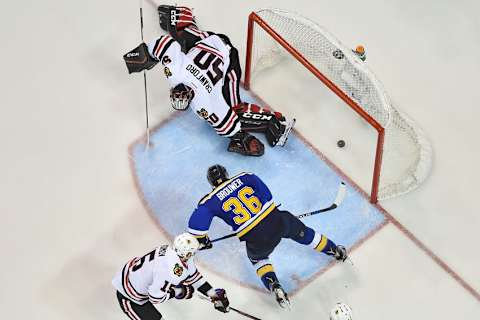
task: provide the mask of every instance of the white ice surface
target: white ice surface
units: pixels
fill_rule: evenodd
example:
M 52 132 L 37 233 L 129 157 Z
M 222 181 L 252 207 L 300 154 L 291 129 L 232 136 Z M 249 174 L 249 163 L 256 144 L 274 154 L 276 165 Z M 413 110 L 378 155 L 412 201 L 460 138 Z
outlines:
M 110 282 L 113 273 L 128 258 L 163 240 L 137 196 L 127 157 L 129 144 L 144 132 L 143 83 L 140 75 L 129 76 L 120 57 L 139 42 L 138 1 L 61 1 L 3 2 L 0 15 L 2 50 L 0 139 L 2 148 L 1 157 L 0 209 L 3 217 L 0 229 L 2 257 L 0 305 L 4 319 L 122 319 Z M 285 1 L 211 1 L 182 2 L 193 7 L 202 27 L 228 34 L 244 55 L 247 13 L 267 5 L 294 10 L 317 21 L 346 43 L 362 43 L 367 49 L 369 65 L 382 81 L 397 105 L 419 123 L 432 141 L 435 154 L 432 175 L 418 190 L 405 196 L 385 202 L 381 205 L 478 292 L 480 288 L 480 259 L 478 251 L 478 230 L 480 226 L 476 184 L 480 179 L 479 122 L 480 22 L 478 15 L 480 4 L 476 1 Z M 355 268 L 345 265 L 332 268 L 296 295 L 291 313 L 280 311 L 268 296 L 235 285 L 208 273 L 212 283 L 226 286 L 234 305 L 264 319 L 326 319 L 328 309 L 340 298 L 354 307 L 355 319 L 476 319 L 480 317 L 480 303 L 391 223 L 353 252 Z M 160 307 L 167 319 L 242 319 L 234 314 L 222 315 L 200 300 L 193 299 L 187 303 L 172 302 Z M 170 114 L 165 83 L 157 69 L 149 74 L 150 118 L 152 127 Z M 145 39 L 153 37 L 157 29 L 155 10 L 145 1 Z M 300 128 L 309 140 L 315 143 L 315 128 Z M 282 101 L 289 101 L 293 112 L 296 96 L 281 95 Z

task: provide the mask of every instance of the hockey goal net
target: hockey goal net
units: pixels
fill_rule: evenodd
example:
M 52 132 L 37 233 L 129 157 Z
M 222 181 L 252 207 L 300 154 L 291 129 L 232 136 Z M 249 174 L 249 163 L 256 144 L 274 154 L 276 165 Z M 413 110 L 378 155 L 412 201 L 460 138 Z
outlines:
M 252 84 L 253 77 L 267 70 L 279 67 L 291 60 L 301 63 L 312 77 L 315 86 L 327 88 L 346 109 L 373 132 L 372 147 L 368 156 L 371 160 L 369 181 L 371 203 L 403 194 L 416 188 L 428 175 L 431 165 L 431 147 L 421 130 L 414 122 L 393 105 L 382 85 L 359 57 L 353 51 L 316 23 L 297 14 L 277 9 L 264 9 L 250 14 L 249 19 L 245 74 L 245 86 L 248 90 Z M 319 127 L 329 118 L 319 119 Z M 322 146 L 317 146 L 323 154 Z M 323 81 L 324 86 L 317 80 Z M 281 77 L 274 78 L 280 81 Z M 355 177 L 350 177 L 355 181 Z

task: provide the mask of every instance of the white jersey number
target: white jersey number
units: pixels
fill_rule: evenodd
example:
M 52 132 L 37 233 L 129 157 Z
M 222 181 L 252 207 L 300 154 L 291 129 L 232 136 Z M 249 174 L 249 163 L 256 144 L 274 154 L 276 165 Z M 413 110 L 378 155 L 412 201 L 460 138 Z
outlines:
M 148 262 L 150 262 L 155 259 L 156 248 L 154 250 L 141 257 L 140 260 L 138 260 L 132 268 L 132 272 L 134 272 L 140 269 L 144 264 L 148 256 Z M 159 247 L 159 252 L 158 256 L 164 256 L 166 251 L 167 247 L 166 245 Z
M 214 87 L 223 77 L 223 72 L 220 68 L 220 64 L 224 64 L 223 63 L 222 59 L 216 55 L 212 53 L 202 50 L 197 55 L 193 60 L 196 66 L 197 66 L 202 70 L 207 70 L 206 74 L 211 81 Z

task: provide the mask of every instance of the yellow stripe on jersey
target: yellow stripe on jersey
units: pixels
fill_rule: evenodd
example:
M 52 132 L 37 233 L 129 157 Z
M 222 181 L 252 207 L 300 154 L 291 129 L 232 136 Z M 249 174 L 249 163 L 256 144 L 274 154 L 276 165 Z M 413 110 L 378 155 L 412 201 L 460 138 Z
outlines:
M 238 232 L 237 235 L 239 238 L 243 236 L 247 233 L 259 223 L 269 214 L 273 211 L 276 207 L 274 203 L 272 203 L 269 207 L 260 214 L 254 217 L 255 220 L 251 223 L 245 228 Z
M 248 173 L 245 172 L 242 172 L 224 182 L 217 187 L 207 195 L 203 198 L 201 200 L 199 203 L 199 205 L 204 203 L 208 200 L 214 195 L 221 189 L 231 182 L 235 179 Z
M 318 244 L 315 248 L 315 250 L 321 252 L 325 247 L 327 243 L 328 238 L 323 235 L 321 235 L 321 239 Z
M 265 265 L 256 270 L 258 276 L 261 277 L 267 273 L 269 272 L 273 272 L 274 270 L 272 265 L 271 264 L 267 264 Z

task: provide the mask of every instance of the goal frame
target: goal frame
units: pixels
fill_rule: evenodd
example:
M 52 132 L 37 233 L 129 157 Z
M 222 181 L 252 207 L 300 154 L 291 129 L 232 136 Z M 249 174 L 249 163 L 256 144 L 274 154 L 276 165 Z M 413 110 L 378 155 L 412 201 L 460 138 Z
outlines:
M 310 72 L 314 75 L 325 85 L 331 90 L 370 125 L 377 131 L 377 139 L 373 175 L 370 194 L 370 203 L 378 203 L 378 195 L 381 169 L 384 143 L 385 133 L 385 128 L 371 116 L 358 104 L 354 101 L 331 81 L 292 46 L 260 17 L 255 12 L 251 12 L 248 19 L 248 27 L 245 68 L 244 85 L 245 89 L 249 90 L 251 82 L 251 74 L 252 70 L 251 65 L 254 34 L 254 30 L 255 24 L 260 27 L 279 44 L 285 49 Z

